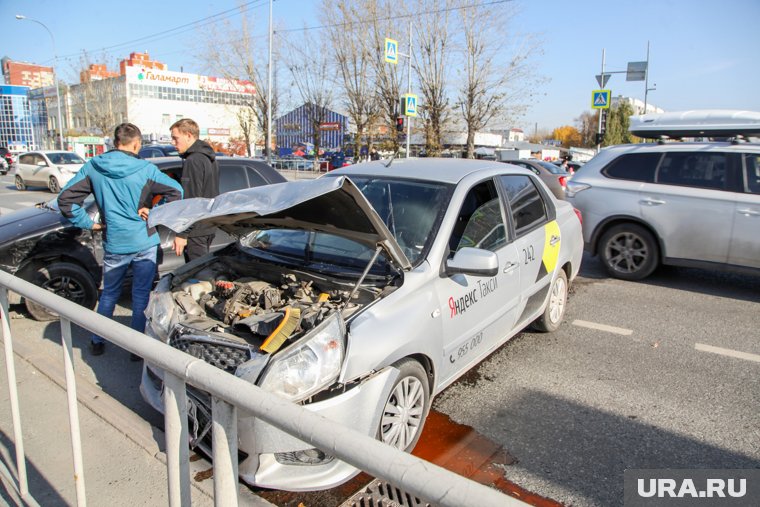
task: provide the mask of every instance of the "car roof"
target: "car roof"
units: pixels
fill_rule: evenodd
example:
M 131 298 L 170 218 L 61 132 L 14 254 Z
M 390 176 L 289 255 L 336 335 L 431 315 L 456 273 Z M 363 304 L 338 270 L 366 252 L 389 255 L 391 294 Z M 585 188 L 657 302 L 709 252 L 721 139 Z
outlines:
M 602 151 L 618 152 L 644 152 L 651 151 L 655 152 L 672 151 L 728 151 L 745 152 L 747 151 L 760 152 L 760 144 L 756 143 L 707 142 L 664 142 L 662 143 L 647 143 L 616 145 L 604 148 Z
M 329 175 L 372 175 L 440 182 L 455 184 L 471 174 L 486 170 L 503 170 L 508 169 L 504 163 L 479 159 L 423 158 L 415 158 L 405 159 L 401 158 L 390 161 L 372 161 L 346 167 L 332 171 Z M 525 171 L 525 169 L 515 167 L 515 171 Z

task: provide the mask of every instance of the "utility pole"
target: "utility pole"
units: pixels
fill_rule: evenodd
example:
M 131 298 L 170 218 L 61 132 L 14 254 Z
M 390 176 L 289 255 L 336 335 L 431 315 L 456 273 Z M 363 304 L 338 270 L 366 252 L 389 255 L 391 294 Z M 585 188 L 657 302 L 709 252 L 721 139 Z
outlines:
M 270 166 L 272 161 L 271 150 L 272 114 L 272 53 L 273 37 L 272 14 L 272 10 L 273 0 L 269 0 L 269 32 L 268 65 L 267 107 L 267 130 L 265 143 L 266 143 L 265 149 L 267 154 L 267 162 Z

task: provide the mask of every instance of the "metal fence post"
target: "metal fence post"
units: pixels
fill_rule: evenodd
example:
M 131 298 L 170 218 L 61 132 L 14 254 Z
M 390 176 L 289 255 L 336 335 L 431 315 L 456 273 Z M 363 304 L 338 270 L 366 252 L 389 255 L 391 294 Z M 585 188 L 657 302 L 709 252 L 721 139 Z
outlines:
M 188 419 L 186 386 L 183 379 L 169 372 L 164 371 L 164 392 L 166 453 L 167 465 L 169 505 L 173 507 L 186 507 L 191 505 L 189 461 Z
M 237 442 L 237 408 L 223 400 L 214 396 L 212 400 L 212 435 L 214 491 L 214 503 L 216 507 L 225 507 L 230 506 L 234 507 L 238 505 L 238 465 Z
M 0 303 L 2 314 L 1 318 L 2 322 L 2 331 L 4 344 L 6 365 L 9 394 L 14 431 L 14 442 L 16 457 L 19 493 L 22 499 L 27 499 L 29 495 L 22 431 L 19 408 L 16 376 L 11 333 L 9 324 L 8 297 L 8 292 L 6 287 L 0 287 Z
M 74 476 L 77 498 L 77 505 L 81 507 L 86 507 L 86 498 L 84 472 L 82 454 L 76 383 L 73 366 L 71 331 L 71 323 L 69 319 L 61 317 L 60 321 L 61 325 L 61 335 L 66 383 L 70 430 L 74 470 Z

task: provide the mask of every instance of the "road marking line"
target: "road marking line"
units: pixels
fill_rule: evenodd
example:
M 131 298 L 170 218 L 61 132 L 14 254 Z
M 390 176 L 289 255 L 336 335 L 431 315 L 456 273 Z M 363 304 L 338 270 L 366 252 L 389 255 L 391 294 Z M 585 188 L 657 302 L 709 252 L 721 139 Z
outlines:
M 760 355 L 753 354 L 734 350 L 716 347 L 704 344 L 696 343 L 694 348 L 699 351 L 715 353 L 716 354 L 752 361 L 760 363 Z
M 633 334 L 633 330 L 622 328 L 591 322 L 580 320 L 574 320 L 571 324 L 581 327 L 603 331 L 621 335 L 628 336 Z

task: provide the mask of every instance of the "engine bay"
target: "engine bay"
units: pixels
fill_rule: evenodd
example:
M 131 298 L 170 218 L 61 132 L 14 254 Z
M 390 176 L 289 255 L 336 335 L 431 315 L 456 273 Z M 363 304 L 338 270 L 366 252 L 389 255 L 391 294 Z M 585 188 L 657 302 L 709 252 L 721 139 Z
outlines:
M 297 339 L 313 329 L 333 312 L 342 312 L 344 319 L 381 295 L 381 288 L 363 285 L 351 296 L 353 285 L 336 283 L 306 272 L 285 270 L 268 264 L 244 262 L 233 257 L 218 257 L 211 263 L 174 278 L 172 285 L 172 296 L 179 310 L 179 323 L 193 330 L 222 335 L 225 339 L 238 342 L 267 353 L 274 353 L 286 343 Z

